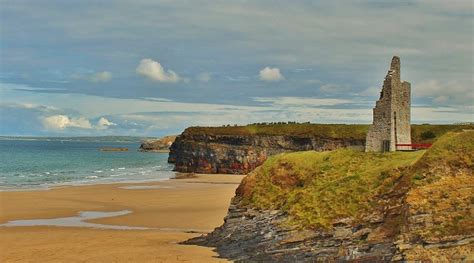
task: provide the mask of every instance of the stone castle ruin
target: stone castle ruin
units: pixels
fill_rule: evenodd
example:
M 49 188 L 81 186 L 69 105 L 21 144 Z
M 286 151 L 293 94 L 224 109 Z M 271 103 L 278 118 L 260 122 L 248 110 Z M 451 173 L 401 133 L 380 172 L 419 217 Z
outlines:
M 400 81 L 400 58 L 395 55 L 392 59 L 390 68 L 384 80 L 383 87 L 379 98 L 373 111 L 373 123 L 370 127 L 366 139 L 366 152 L 376 152 L 397 151 L 397 144 L 411 144 L 410 117 L 410 83 L 405 81 Z M 399 146 L 398 149 L 411 150 L 410 146 Z

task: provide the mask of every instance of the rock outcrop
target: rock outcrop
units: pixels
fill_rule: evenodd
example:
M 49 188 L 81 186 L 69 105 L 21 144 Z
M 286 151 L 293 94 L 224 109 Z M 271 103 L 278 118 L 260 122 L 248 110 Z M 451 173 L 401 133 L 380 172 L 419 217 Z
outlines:
M 383 262 L 390 261 L 396 251 L 396 246 L 394 242 L 394 233 L 384 233 L 380 230 L 392 219 L 384 218 L 384 210 L 370 216 L 364 224 L 355 224 L 351 218 L 342 219 L 334 222 L 332 230 L 303 230 L 297 227 L 290 227 L 285 224 L 288 218 L 287 214 L 279 210 L 262 211 L 243 206 L 240 202 L 238 197 L 233 199 L 223 225 L 207 235 L 186 241 L 184 244 L 190 244 L 215 247 L 220 256 L 239 262 L 329 262 L 344 261 L 373 262 Z M 398 218 L 402 209 L 397 209 L 388 214 L 392 218 Z
M 139 148 L 139 151 L 148 152 L 169 152 L 169 149 L 175 140 L 177 136 L 172 135 L 174 136 L 167 136 L 157 139 L 146 140 L 142 142 Z
M 270 168 L 265 165 L 248 175 L 236 191 L 223 225 L 217 228 L 211 233 L 189 240 L 183 243 L 214 247 L 220 256 L 239 262 L 379 262 L 472 262 L 474 258 L 474 229 L 472 207 L 474 201 L 472 195 L 474 188 L 473 166 L 474 154 L 474 132 L 449 133 L 443 137 L 414 164 L 393 170 L 392 176 L 383 171 L 377 178 L 395 178 L 382 184 L 377 193 L 369 201 L 370 207 L 363 209 L 364 213 L 357 212 L 352 216 L 334 216 L 329 227 L 306 227 L 289 223 L 291 210 L 295 207 L 288 207 L 290 200 L 282 200 L 283 206 L 273 210 L 258 209 L 252 200 L 256 200 L 255 194 L 263 196 L 269 195 L 268 183 L 262 184 L 263 176 L 270 176 L 271 188 L 282 183 L 274 181 L 275 175 L 265 175 L 261 169 L 286 169 L 301 171 L 302 166 L 295 167 L 289 162 L 274 162 Z M 308 196 L 316 193 L 304 190 L 307 184 L 315 184 L 307 179 L 305 183 L 281 190 L 296 194 L 298 199 L 311 200 Z M 341 207 L 341 203 L 328 196 L 323 196 L 328 203 L 339 207 L 335 211 L 341 212 L 350 207 Z M 311 205 L 299 209 L 299 212 L 311 209 Z M 349 173 L 358 166 L 350 166 Z M 336 185 L 343 185 L 346 181 L 339 181 Z M 352 180 L 360 177 L 346 176 Z M 328 161 L 337 155 L 329 155 Z M 320 213 L 320 217 L 328 216 Z M 256 185 L 255 180 L 261 180 Z M 311 174 L 318 174 L 315 170 Z
M 457 134 L 449 134 L 442 137 L 433 146 L 413 168 L 413 186 L 406 195 L 404 205 L 405 222 L 402 226 L 397 241 L 397 253 L 394 259 L 404 261 L 421 261 L 426 262 L 430 261 L 447 262 L 474 262 L 474 177 L 473 173 L 474 165 L 474 130 L 467 130 Z
M 193 134 L 186 131 L 177 137 L 170 149 L 170 153 L 168 161 L 175 164 L 175 171 L 182 172 L 207 173 L 213 174 L 217 173 L 230 174 L 245 174 L 251 171 L 264 162 L 269 156 L 284 152 L 306 151 L 310 150 L 321 151 L 333 150 L 344 147 L 356 147 L 363 149 L 365 143 L 365 139 L 345 138 L 331 138 L 312 135 L 289 135 L 285 136 L 279 135 L 225 135 Z
M 319 151 L 326 151 L 341 148 L 353 147 L 363 150 L 367 133 L 368 125 L 320 124 L 311 124 L 307 123 L 301 124 L 278 124 L 254 124 L 243 126 L 209 127 L 189 127 L 180 135 L 176 139 L 170 148 L 168 161 L 175 164 L 175 170 L 179 172 L 246 174 L 262 164 L 268 157 L 279 153 L 314 150 Z M 414 142 L 421 143 L 431 142 L 448 131 L 467 129 L 473 127 L 468 125 L 411 125 L 411 132 Z M 423 138 L 426 133 L 432 134 L 430 138 Z

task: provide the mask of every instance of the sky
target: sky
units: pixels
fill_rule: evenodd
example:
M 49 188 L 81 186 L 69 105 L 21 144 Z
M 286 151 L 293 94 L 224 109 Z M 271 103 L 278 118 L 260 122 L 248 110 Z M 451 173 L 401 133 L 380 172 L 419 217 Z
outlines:
M 473 52 L 474 18 L 472 0 L 412 0 L 386 1 L 365 0 L 329 1 L 296 1 L 142 0 L 126 1 L 0 0 L 0 135 L 41 136 L 112 135 L 159 136 L 179 133 L 188 126 L 211 126 L 260 122 L 287 121 L 322 123 L 372 123 L 372 112 L 392 57 L 401 56 L 401 79 L 411 82 L 412 90 L 412 123 L 453 123 L 474 121 Z

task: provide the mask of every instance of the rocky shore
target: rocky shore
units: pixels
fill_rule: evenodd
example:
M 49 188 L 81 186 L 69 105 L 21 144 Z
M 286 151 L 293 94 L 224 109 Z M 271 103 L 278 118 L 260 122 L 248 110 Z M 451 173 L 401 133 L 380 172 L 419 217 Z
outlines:
M 333 221 L 331 229 L 302 229 L 297 226 L 291 226 L 287 224 L 288 215 L 284 212 L 279 210 L 259 210 L 242 205 L 240 196 L 234 197 L 223 225 L 207 235 L 188 240 L 183 244 L 192 244 L 211 247 L 215 247 L 220 256 L 229 259 L 240 262 L 328 262 L 343 261 L 384 262 L 391 261 L 397 253 L 397 247 L 395 240 L 399 228 L 393 222 L 400 222 L 403 210 L 396 193 L 386 201 L 392 205 L 373 212 L 365 218 L 364 222 L 358 222 L 353 218 L 345 218 Z
M 419 260 L 430 262 L 435 258 L 443 262 L 448 262 L 453 260 L 457 262 L 466 262 L 473 259 L 474 245 L 474 236 L 471 229 L 465 229 L 464 233 L 436 238 L 425 239 L 416 232 L 425 231 L 427 227 L 433 227 L 433 219 L 439 216 L 439 212 L 424 213 L 420 211 L 413 211 L 413 207 L 408 205 L 405 198 L 408 187 L 404 186 L 387 196 L 381 197 L 378 201 L 382 206 L 371 214 L 367 215 L 362 222 L 353 218 L 344 218 L 333 221 L 331 229 L 305 229 L 287 225 L 288 214 L 280 210 L 258 210 L 241 204 L 241 200 L 238 196 L 233 198 L 223 225 L 215 229 L 212 233 L 188 240 L 182 243 L 210 247 L 214 247 L 220 256 L 238 262 L 392 262 L 401 262 Z M 473 187 L 471 178 L 470 185 L 464 186 L 464 190 L 472 191 Z
M 327 214 L 316 215 L 295 214 L 295 200 L 282 200 L 283 206 L 275 207 L 275 202 L 269 205 L 277 210 L 264 209 L 258 202 L 271 194 L 272 189 L 283 184 L 275 178 L 286 178 L 284 187 L 279 189 L 298 199 L 312 200 L 309 196 L 317 193 L 305 190 L 315 181 L 309 180 L 295 184 L 288 184 L 301 177 L 294 172 L 303 168 L 287 161 L 267 163 L 248 175 L 237 189 L 223 224 L 212 232 L 189 240 L 183 243 L 213 247 L 221 257 L 240 262 L 415 262 L 472 262 L 474 258 L 474 226 L 472 218 L 472 211 L 474 184 L 472 161 L 474 157 L 474 132 L 451 133 L 442 137 L 412 165 L 398 168 L 389 172 L 382 172 L 374 178 L 394 178 L 381 184 L 377 194 L 369 199 L 366 207 L 348 215 L 342 216 L 332 215 L 330 223 L 326 226 L 295 224 L 291 217 L 327 218 Z M 349 206 L 349 200 L 341 201 L 342 195 L 326 195 L 322 197 L 328 206 L 337 207 L 340 214 Z M 296 203 L 301 207 L 298 213 L 305 212 L 313 208 L 307 204 Z M 346 181 L 339 181 L 337 185 L 343 186 Z M 328 162 L 337 155 L 329 155 Z M 265 170 L 277 173 L 265 174 Z M 264 180 L 269 180 L 265 185 Z

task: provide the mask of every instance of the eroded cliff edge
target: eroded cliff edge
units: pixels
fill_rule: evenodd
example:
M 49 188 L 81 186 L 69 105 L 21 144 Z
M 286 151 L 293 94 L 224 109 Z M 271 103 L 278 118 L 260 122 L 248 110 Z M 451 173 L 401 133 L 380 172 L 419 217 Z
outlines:
M 293 152 L 313 150 L 318 151 L 328 151 L 343 148 L 352 148 L 360 150 L 364 148 L 368 125 L 322 124 L 298 123 L 283 123 L 269 124 L 265 123 L 242 126 L 202 127 L 189 127 L 180 135 L 176 139 L 170 148 L 170 152 L 168 161 L 175 164 L 175 171 L 180 172 L 242 174 L 246 174 L 262 164 L 270 156 L 285 152 Z M 412 125 L 411 129 L 412 139 L 414 143 L 429 143 L 448 131 L 459 130 L 471 127 L 473 125 Z
M 237 190 L 223 225 L 207 235 L 190 240 L 185 243 L 215 247 L 220 256 L 237 261 L 252 262 L 258 261 L 285 262 L 346 261 L 369 262 L 414 261 L 468 262 L 473 260 L 474 246 L 474 220 L 472 211 L 474 186 L 473 168 L 474 158 L 474 132 L 449 133 L 440 138 L 430 150 L 410 153 L 362 153 L 343 149 L 332 152 L 319 153 L 315 152 L 289 153 L 272 157 L 263 165 L 247 176 Z
M 175 164 L 175 171 L 179 172 L 241 174 L 246 174 L 260 165 L 270 156 L 284 152 L 309 151 L 307 150 L 323 151 L 334 150 L 339 148 L 348 147 L 363 149 L 365 142 L 365 135 L 368 125 L 336 125 L 314 124 L 277 124 L 273 125 L 257 125 L 217 127 L 210 128 L 202 127 L 194 127 L 188 128 L 180 135 L 176 139 L 170 148 L 170 152 L 168 161 Z

